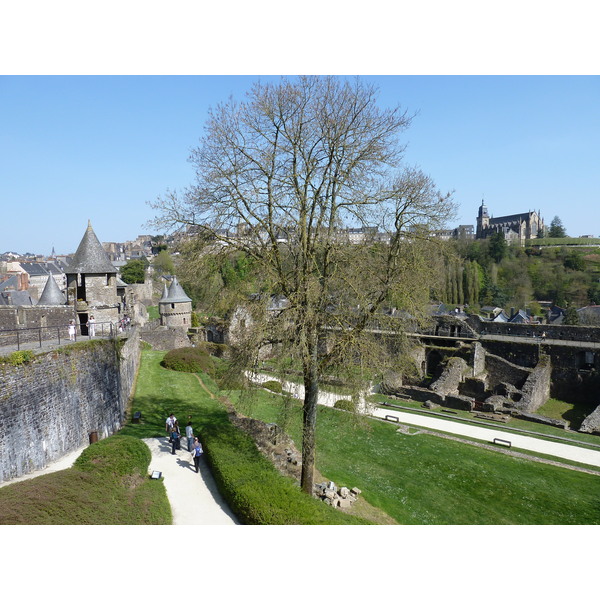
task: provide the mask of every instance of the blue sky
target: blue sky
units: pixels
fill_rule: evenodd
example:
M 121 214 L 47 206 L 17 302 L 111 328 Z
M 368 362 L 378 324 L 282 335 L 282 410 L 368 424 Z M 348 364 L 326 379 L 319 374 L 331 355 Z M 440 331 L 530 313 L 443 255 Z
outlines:
M 54 246 L 57 253 L 74 252 L 90 219 L 100 241 L 124 241 L 150 231 L 143 224 L 154 215 L 146 203 L 170 189 L 181 189 L 193 181 L 193 171 L 186 158 L 201 136 L 208 108 L 231 95 L 240 98 L 258 76 L 0 76 L 0 197 L 3 225 L 0 231 L 0 251 L 49 253 Z M 365 76 L 379 87 L 381 105 L 401 105 L 416 116 L 406 135 L 406 164 L 417 165 L 432 176 L 442 191 L 453 190 L 460 209 L 455 224 L 473 224 L 483 197 L 491 214 L 498 216 L 540 209 L 547 223 L 558 214 L 570 235 L 600 234 L 599 204 L 600 176 L 600 76 L 391 76 Z

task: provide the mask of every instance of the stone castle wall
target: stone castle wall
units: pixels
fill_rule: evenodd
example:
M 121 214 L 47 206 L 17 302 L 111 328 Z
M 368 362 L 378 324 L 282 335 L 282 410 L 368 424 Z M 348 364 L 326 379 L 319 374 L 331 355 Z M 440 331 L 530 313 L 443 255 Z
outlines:
M 69 320 L 74 318 L 74 311 L 72 306 L 2 306 L 0 309 L 0 331 L 24 328 L 47 327 L 63 327 L 66 335 Z
M 0 481 L 6 481 L 35 470 L 44 468 L 51 462 L 89 442 L 90 433 L 97 432 L 99 440 L 114 433 L 122 426 L 138 368 L 140 355 L 139 337 L 135 328 L 124 344 L 122 340 L 86 342 L 76 346 L 67 346 L 64 351 L 39 354 L 31 363 L 15 366 L 6 363 L 0 364 Z

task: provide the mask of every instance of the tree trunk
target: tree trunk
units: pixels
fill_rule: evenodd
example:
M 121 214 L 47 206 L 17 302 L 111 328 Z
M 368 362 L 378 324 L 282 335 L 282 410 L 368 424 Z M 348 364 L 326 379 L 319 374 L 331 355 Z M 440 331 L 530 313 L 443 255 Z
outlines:
M 313 489 L 314 472 L 316 449 L 316 426 L 319 384 L 317 366 L 317 343 L 310 350 L 309 358 L 304 367 L 304 379 L 305 393 L 303 411 L 302 467 L 301 480 L 301 487 L 304 492 L 312 495 Z

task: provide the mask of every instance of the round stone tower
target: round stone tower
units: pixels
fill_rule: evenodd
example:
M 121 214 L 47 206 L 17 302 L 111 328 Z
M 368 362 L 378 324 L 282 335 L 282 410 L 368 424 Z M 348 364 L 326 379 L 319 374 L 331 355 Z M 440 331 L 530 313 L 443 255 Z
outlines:
M 166 285 L 163 294 L 159 302 L 159 310 L 161 325 L 173 328 L 181 328 L 187 330 L 191 325 L 192 301 L 185 293 L 175 276 L 167 291 Z

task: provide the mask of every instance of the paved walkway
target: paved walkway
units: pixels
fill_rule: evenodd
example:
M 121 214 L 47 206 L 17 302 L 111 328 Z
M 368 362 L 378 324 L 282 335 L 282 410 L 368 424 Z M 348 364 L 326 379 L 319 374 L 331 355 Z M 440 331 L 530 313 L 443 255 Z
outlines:
M 230 525 L 239 524 L 234 515 L 223 500 L 203 456 L 200 463 L 200 472 L 196 473 L 193 461 L 190 454 L 182 443 L 182 449 L 177 451 L 175 456 L 171 454 L 171 446 L 166 437 L 144 439 L 152 453 L 150 470 L 161 471 L 173 515 L 173 525 Z
M 513 433 L 503 430 L 499 430 L 460 423 L 445 419 L 420 415 L 404 411 L 394 410 L 386 408 L 376 408 L 372 410 L 373 416 L 385 419 L 388 415 L 398 419 L 398 422 L 427 428 L 484 441 L 491 442 L 497 438 L 511 442 L 511 449 L 519 449 L 532 451 L 542 454 L 554 456 L 584 464 L 600 467 L 600 451 L 588 449 L 556 442 L 548 441 Z

